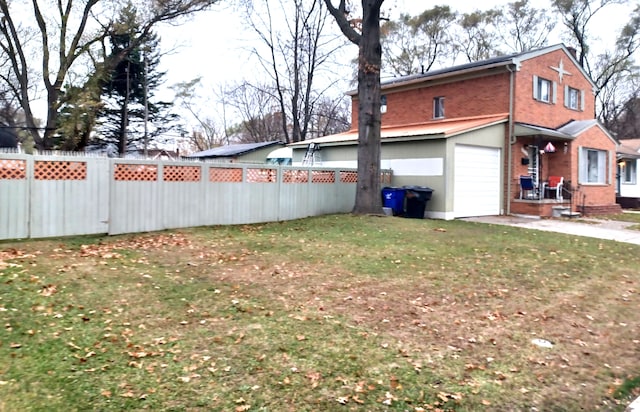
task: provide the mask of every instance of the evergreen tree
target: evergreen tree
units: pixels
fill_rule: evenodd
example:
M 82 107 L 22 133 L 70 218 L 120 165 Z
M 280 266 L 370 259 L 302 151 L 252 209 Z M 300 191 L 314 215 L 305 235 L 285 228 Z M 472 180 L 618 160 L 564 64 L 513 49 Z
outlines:
M 158 135 L 178 127 L 176 122 L 178 116 L 170 112 L 172 103 L 155 100 L 155 92 L 162 83 L 166 73 L 159 71 L 160 56 L 159 49 L 159 37 L 153 32 L 149 32 L 139 46 L 131 48 L 131 42 L 140 35 L 140 25 L 135 7 L 130 4 L 123 9 L 110 37 L 111 54 L 106 58 L 120 61 L 106 77 L 101 87 L 102 97 L 104 105 L 99 114 L 97 143 L 117 145 L 119 154 L 124 155 L 129 147 L 146 148 Z

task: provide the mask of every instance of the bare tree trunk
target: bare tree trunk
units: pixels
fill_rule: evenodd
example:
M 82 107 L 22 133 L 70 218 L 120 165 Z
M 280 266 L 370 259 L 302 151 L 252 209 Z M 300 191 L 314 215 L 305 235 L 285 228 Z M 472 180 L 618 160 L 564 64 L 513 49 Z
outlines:
M 384 0 L 362 0 L 363 15 L 361 24 L 363 33 L 358 33 L 353 27 L 358 25 L 356 20 L 347 20 L 346 1 L 342 0 L 337 8 L 332 5 L 330 0 L 325 0 L 325 3 L 336 20 L 340 28 L 348 39 L 359 46 L 358 71 L 358 97 L 359 101 L 358 112 L 358 179 L 355 205 L 352 213 L 357 214 L 381 213 L 382 209 L 380 174 L 381 144 L 380 137 L 381 133 L 380 88 L 381 50 L 380 37 L 380 9 Z
M 359 113 L 358 124 L 359 132 L 358 155 L 358 190 L 353 213 L 380 213 L 382 207 L 380 191 L 380 170 L 381 150 L 380 133 L 381 123 L 380 100 L 380 80 L 381 52 L 379 19 L 380 15 L 380 7 L 374 7 L 374 1 L 363 1 L 362 37 L 359 46 L 358 89 L 359 103 Z

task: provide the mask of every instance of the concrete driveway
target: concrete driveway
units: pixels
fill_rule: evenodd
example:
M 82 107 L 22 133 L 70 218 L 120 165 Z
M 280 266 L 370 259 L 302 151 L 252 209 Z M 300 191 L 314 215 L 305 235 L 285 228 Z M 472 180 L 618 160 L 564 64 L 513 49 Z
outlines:
M 633 223 L 608 220 L 604 220 L 588 218 L 577 218 L 573 219 L 563 218 L 545 218 L 514 216 L 484 216 L 480 217 L 462 218 L 461 220 L 484 223 L 507 225 L 521 227 L 530 229 L 555 232 L 588 237 L 611 240 L 615 241 L 640 245 L 640 230 L 632 230 L 627 228 L 636 224 Z

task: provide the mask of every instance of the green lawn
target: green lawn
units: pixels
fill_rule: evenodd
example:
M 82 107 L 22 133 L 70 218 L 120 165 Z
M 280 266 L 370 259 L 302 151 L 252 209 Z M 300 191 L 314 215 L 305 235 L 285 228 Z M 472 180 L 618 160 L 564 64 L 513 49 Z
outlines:
M 0 411 L 148 410 L 183 411 L 379 411 L 576 410 L 622 410 L 639 391 L 640 317 L 639 246 L 512 227 L 465 222 L 340 215 L 269 224 L 206 228 L 113 237 L 88 237 L 0 243 L 0 360 Z M 552 342 L 551 349 L 532 344 L 535 337 Z

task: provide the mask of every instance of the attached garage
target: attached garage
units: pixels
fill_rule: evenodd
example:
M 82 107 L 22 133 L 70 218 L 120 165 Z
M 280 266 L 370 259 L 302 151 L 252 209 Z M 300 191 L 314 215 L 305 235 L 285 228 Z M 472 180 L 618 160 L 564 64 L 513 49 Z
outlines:
M 457 144 L 454 151 L 454 218 L 475 216 L 500 215 L 501 159 L 501 149 L 492 147 L 482 147 Z
M 454 119 L 407 126 L 381 128 L 381 167 L 393 170 L 389 186 L 400 187 L 407 185 L 428 187 L 434 192 L 426 207 L 426 217 L 447 220 L 462 217 L 489 215 L 499 215 L 503 207 L 502 173 L 504 169 L 502 161 L 507 115 Z M 344 133 L 291 144 L 294 164 L 301 162 L 308 144 L 312 142 L 320 145 L 321 163 L 313 166 L 342 167 L 357 167 L 357 130 L 352 130 Z

